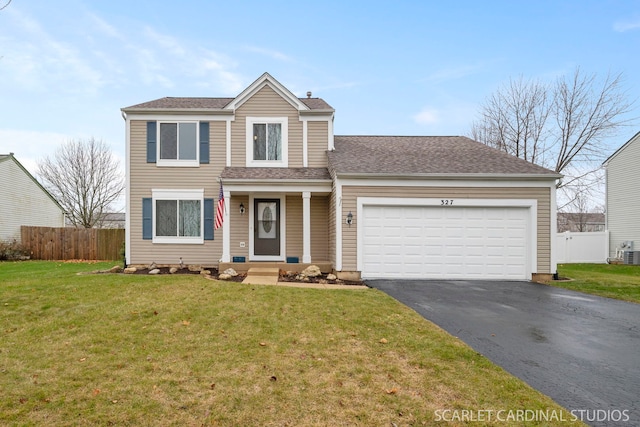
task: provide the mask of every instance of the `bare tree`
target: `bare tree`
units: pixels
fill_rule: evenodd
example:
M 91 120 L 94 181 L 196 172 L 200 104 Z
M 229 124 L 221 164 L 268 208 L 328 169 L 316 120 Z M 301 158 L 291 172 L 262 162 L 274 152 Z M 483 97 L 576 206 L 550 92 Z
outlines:
M 38 174 L 44 185 L 60 203 L 66 211 L 68 217 L 73 224 L 78 227 L 90 228 L 100 224 L 105 214 L 111 211 L 112 206 L 124 190 L 123 179 L 119 169 L 119 163 L 113 156 L 107 145 L 103 141 L 92 138 L 85 141 L 81 140 L 69 141 L 58 148 L 52 158 L 46 158 L 38 163 Z
M 471 134 L 474 139 L 526 160 L 563 174 L 565 178 L 558 183 L 558 188 L 574 184 L 585 185 L 585 180 L 601 166 L 607 147 L 602 144 L 604 139 L 614 135 L 621 126 L 629 124 L 632 120 L 623 118 L 631 109 L 633 103 L 627 100 L 622 75 L 608 76 L 600 82 L 595 74 L 583 75 L 578 67 L 571 76 L 559 78 L 552 84 L 546 85 L 536 81 L 513 81 L 492 95 L 481 107 L 480 118 L 472 126 Z
M 547 150 L 546 143 L 546 124 L 549 113 L 548 92 L 547 86 L 537 81 L 526 82 L 522 77 L 517 80 L 510 80 L 508 86 L 491 95 L 482 107 L 481 120 L 475 123 L 472 129 L 472 137 L 488 145 L 533 163 L 541 163 Z

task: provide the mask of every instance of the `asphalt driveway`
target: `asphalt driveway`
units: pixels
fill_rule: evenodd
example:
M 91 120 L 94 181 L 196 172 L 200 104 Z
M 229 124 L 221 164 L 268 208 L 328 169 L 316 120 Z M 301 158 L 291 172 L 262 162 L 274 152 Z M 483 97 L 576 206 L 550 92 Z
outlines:
M 416 311 L 424 317 L 465 342 L 477 351 L 579 416 L 590 426 L 640 426 L 640 305 L 575 292 L 530 282 L 514 281 L 369 280 L 366 284 L 383 291 Z M 528 408 L 503 408 L 507 410 Z

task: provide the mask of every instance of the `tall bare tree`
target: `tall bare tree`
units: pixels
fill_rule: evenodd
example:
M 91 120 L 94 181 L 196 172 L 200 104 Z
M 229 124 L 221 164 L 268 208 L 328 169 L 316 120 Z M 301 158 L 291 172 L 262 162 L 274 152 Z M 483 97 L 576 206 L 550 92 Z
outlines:
M 475 123 L 472 129 L 473 138 L 486 144 L 533 163 L 540 163 L 547 150 L 546 143 L 546 123 L 549 113 L 548 89 L 543 83 L 536 81 L 526 81 L 521 77 L 517 80 L 510 80 L 508 85 L 491 95 L 482 107 L 481 119 Z
M 101 223 L 105 214 L 110 212 L 114 203 L 124 190 L 123 180 L 117 159 L 113 156 L 108 146 L 101 140 L 91 138 L 87 140 L 73 140 L 65 143 L 57 149 L 53 157 L 46 158 L 38 163 L 38 174 L 47 190 L 58 200 L 65 210 L 70 221 L 77 227 L 91 228 Z
M 624 117 L 631 111 L 633 102 L 629 101 L 623 86 L 623 75 L 607 76 L 600 81 L 595 74 L 585 75 L 577 68 L 571 76 L 559 78 L 551 84 L 522 80 L 512 81 L 489 97 L 481 107 L 480 119 L 472 124 L 471 135 L 474 139 L 516 156 L 563 174 L 565 178 L 559 182 L 558 187 L 579 183 L 587 186 L 591 175 L 600 167 L 608 148 L 603 145 L 603 140 L 616 134 L 620 127 L 628 124 L 633 120 Z

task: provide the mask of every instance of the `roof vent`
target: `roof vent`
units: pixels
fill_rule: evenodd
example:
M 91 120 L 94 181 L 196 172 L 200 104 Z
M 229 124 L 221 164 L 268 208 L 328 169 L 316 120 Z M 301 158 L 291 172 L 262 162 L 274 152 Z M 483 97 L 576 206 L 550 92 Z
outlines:
M 309 91 L 307 93 L 306 92 L 307 98 L 311 98 L 312 94 L 312 93 L 313 92 Z

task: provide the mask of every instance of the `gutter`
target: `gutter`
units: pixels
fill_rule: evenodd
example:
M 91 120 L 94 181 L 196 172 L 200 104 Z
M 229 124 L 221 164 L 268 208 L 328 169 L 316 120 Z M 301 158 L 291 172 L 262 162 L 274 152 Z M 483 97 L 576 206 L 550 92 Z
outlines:
M 514 180 L 556 180 L 562 178 L 563 175 L 554 173 L 552 174 L 489 174 L 485 173 L 471 174 L 456 174 L 444 173 L 422 174 L 395 174 L 373 173 L 336 173 L 336 176 L 342 179 L 386 179 L 393 180 L 402 179 L 419 180 L 430 179 L 463 180 L 503 180 L 507 179 Z

